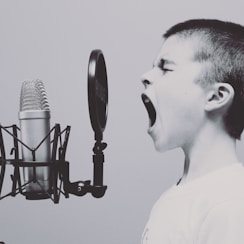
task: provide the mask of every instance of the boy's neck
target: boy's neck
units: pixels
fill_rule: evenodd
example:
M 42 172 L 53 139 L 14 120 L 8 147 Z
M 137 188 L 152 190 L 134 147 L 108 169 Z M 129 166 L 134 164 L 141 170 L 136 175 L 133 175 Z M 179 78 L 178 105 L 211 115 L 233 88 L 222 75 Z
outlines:
M 186 182 L 204 175 L 210 172 L 232 164 L 239 162 L 237 157 L 236 150 L 236 140 L 232 138 L 226 133 L 213 133 L 213 131 L 208 133 L 206 132 L 202 133 L 194 143 L 186 149 L 184 149 L 185 154 L 185 158 L 184 173 L 181 182 L 182 183 Z

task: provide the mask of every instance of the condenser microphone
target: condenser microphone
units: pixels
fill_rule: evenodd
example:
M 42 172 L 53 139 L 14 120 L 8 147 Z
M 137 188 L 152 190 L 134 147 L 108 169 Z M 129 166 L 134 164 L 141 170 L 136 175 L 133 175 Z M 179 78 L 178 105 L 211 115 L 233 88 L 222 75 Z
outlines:
M 24 162 L 37 163 L 41 164 L 41 162 L 50 162 L 51 158 L 51 153 L 50 138 L 49 134 L 50 130 L 50 110 L 44 85 L 41 80 L 35 80 L 31 81 L 24 81 L 22 84 L 20 98 L 20 110 L 19 112 L 20 132 L 22 144 L 22 157 Z M 47 195 L 50 190 L 50 184 L 49 180 L 50 176 L 50 170 L 49 166 L 39 166 L 37 167 L 24 167 L 24 178 L 26 194 L 26 197 L 32 199 L 38 199 L 48 197 Z

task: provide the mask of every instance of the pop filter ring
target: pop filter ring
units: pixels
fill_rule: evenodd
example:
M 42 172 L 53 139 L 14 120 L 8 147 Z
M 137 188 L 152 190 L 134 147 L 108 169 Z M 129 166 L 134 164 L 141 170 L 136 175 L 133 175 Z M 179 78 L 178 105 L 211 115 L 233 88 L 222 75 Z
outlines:
M 101 50 L 96 49 L 91 52 L 89 61 L 88 66 L 88 97 L 89 111 L 91 123 L 93 130 L 95 134 L 95 141 L 102 141 L 103 137 L 103 133 L 105 129 L 107 120 L 108 100 L 108 92 L 107 73 L 105 61 L 103 54 Z

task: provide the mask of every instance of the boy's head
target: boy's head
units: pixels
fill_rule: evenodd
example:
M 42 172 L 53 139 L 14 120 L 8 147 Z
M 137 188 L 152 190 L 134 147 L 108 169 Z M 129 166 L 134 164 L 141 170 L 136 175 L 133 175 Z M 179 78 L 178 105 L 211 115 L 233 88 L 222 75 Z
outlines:
M 166 39 L 176 34 L 179 38 L 188 39 L 196 38 L 199 45 L 195 50 L 194 59 L 196 61 L 206 65 L 206 68 L 202 76 L 199 80 L 200 83 L 205 86 L 217 82 L 229 83 L 233 87 L 235 94 L 233 102 L 226 114 L 224 120 L 227 132 L 234 138 L 239 139 L 243 130 L 244 124 L 244 27 L 240 25 L 229 22 L 225 22 L 217 20 L 199 19 L 195 19 L 180 23 L 170 28 L 163 36 Z
M 206 114 L 207 109 L 212 119 L 221 118 L 221 124 L 231 137 L 235 138 L 239 138 L 244 126 L 244 27 L 231 23 L 224 22 L 216 20 L 200 20 L 190 20 L 176 25 L 169 29 L 164 35 L 164 41 L 160 51 L 151 70 L 142 76 L 142 81 L 146 89 L 142 97 L 149 114 L 150 120 L 149 134 L 151 135 L 155 143 L 156 148 L 161 151 L 193 143 L 202 127 Z M 209 109 L 207 107 L 206 100 L 212 90 L 216 91 L 209 99 Z

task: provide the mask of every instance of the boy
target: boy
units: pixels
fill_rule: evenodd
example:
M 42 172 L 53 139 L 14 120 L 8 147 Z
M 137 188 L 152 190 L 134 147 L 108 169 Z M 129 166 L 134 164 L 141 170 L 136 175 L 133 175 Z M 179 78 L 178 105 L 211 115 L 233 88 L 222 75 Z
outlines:
M 185 157 L 184 174 L 180 181 L 163 194 L 153 207 L 150 217 L 142 237 L 142 244 L 244 244 L 244 168 L 237 158 L 235 146 L 236 140 L 240 138 L 244 125 L 244 27 L 233 23 L 214 20 L 197 19 L 187 21 L 176 25 L 169 29 L 163 36 L 163 44 L 151 70 L 143 75 L 142 79 L 145 89 L 142 98 L 149 114 L 150 124 L 148 131 L 154 142 L 156 150 L 161 152 L 180 147 L 184 151 Z

